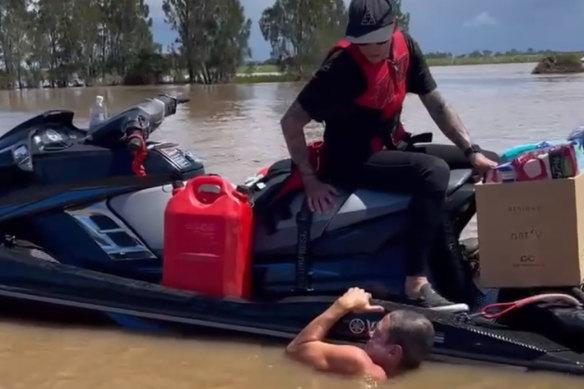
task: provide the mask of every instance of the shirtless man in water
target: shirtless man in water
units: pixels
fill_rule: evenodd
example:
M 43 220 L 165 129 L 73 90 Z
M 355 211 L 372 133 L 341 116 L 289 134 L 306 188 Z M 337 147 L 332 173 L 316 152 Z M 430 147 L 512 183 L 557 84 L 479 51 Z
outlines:
M 351 345 L 337 345 L 324 342 L 323 340 L 332 326 L 340 319 L 350 312 L 385 312 L 383 307 L 370 304 L 371 295 L 360 288 L 351 288 L 334 302 L 329 308 L 306 326 L 286 348 L 287 355 L 320 371 L 360 377 L 369 377 L 377 381 L 383 381 L 405 371 L 417 368 L 429 356 L 434 340 L 434 329 L 430 321 L 422 315 L 412 311 L 399 310 L 389 313 L 381 320 L 371 334 L 370 339 L 363 348 Z

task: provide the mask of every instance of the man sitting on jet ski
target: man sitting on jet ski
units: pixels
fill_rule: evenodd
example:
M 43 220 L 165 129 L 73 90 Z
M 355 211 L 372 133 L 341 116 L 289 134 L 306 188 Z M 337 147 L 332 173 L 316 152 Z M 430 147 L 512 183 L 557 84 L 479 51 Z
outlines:
M 445 197 L 450 171 L 448 164 L 442 158 L 417 151 L 408 141 L 410 136 L 400 124 L 400 115 L 407 92 L 417 94 L 440 129 L 458 148 L 452 145 L 453 153 L 463 154 L 480 174 L 498 164 L 483 154 L 479 146 L 472 144 L 467 131 L 456 113 L 444 100 L 439 92 L 417 42 L 397 27 L 397 20 L 390 0 L 352 0 L 349 7 L 349 19 L 345 38 L 335 45 L 324 62 L 304 88 L 281 120 L 282 129 L 291 158 L 302 179 L 310 209 L 314 212 L 326 212 L 333 203 L 336 191 L 333 185 L 349 189 L 357 187 L 391 191 L 403 191 L 411 195 L 411 219 L 404 299 L 406 303 L 433 309 L 450 310 L 460 307 L 436 293 L 426 278 L 427 259 L 442 222 Z M 310 151 L 306 144 L 304 128 L 311 120 L 325 122 L 324 141 L 319 151 L 320 159 L 317 170 L 310 162 Z
M 425 316 L 412 311 L 398 310 L 387 314 L 378 324 L 363 349 L 352 345 L 337 345 L 326 343 L 323 340 L 332 326 L 345 315 L 351 312 L 384 312 L 384 307 L 370 305 L 371 294 L 360 288 L 351 288 L 340 297 L 324 312 L 307 325 L 287 346 L 286 351 L 290 357 L 318 370 L 352 376 L 367 376 L 379 382 L 405 371 L 417 368 L 430 354 L 434 340 L 434 329 L 431 322 Z

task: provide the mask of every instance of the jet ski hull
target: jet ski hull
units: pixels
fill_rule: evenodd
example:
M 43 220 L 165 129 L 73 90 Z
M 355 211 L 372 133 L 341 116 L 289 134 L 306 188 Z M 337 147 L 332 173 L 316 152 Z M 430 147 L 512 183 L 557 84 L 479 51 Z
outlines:
M 59 307 L 104 314 L 120 325 L 142 330 L 175 330 L 191 332 L 212 329 L 286 340 L 293 338 L 305 325 L 333 302 L 336 296 L 314 296 L 294 297 L 278 300 L 252 302 L 235 299 L 221 299 L 163 287 L 159 285 L 86 270 L 5 250 L 0 255 L 0 298 Z M 450 314 L 424 311 L 425 315 L 432 320 L 436 330 L 434 354 L 436 358 L 492 363 L 522 367 L 531 370 L 550 371 L 584 375 L 584 355 L 578 354 L 539 335 L 491 326 L 481 326 L 472 318 L 465 315 L 454 316 Z M 349 314 L 334 326 L 329 335 L 331 341 L 357 344 L 366 342 L 368 332 L 380 318 L 381 314 Z M 388 311 L 410 307 L 386 301 L 375 301 L 385 306 Z
M 281 193 L 292 171 L 292 160 L 278 161 L 244 185 L 253 194 L 254 218 L 253 288 L 256 301 L 221 299 L 159 286 L 164 247 L 165 210 L 174 190 L 192 177 L 203 174 L 206 168 L 196 156 L 175 144 L 153 142 L 148 138 L 185 99 L 157 96 L 119 113 L 89 131 L 75 128 L 71 111 L 49 111 L 19 125 L 0 138 L 0 175 L 4 184 L 0 199 L 0 227 L 4 244 L 0 250 L 0 298 L 12 305 L 23 302 L 21 311 L 53 308 L 72 316 L 83 311 L 82 319 L 105 318 L 122 326 L 141 329 L 198 331 L 216 329 L 282 339 L 292 339 L 311 319 L 320 313 L 348 286 L 362 285 L 380 299 L 400 292 L 403 287 L 405 249 L 403 237 L 410 233 L 408 225 L 410 195 L 403 193 L 384 193 L 361 189 L 339 194 L 333 212 L 307 217 L 302 189 Z M 583 374 L 582 356 L 541 336 L 478 324 L 474 318 L 427 313 L 436 329 L 435 353 L 442 357 L 501 363 L 529 368 Z M 459 248 L 460 233 L 475 214 L 473 168 L 460 150 L 444 145 L 421 144 L 432 140 L 412 137 L 412 144 L 423 152 L 446 159 L 451 171 L 447 190 L 444 238 L 438 241 L 429 260 L 429 278 L 440 293 L 451 300 L 475 306 L 476 289 L 472 281 L 472 264 Z M 347 315 L 329 334 L 332 341 L 362 343 L 379 316 Z M 29 242 L 58 261 L 52 263 L 15 250 L 19 241 Z M 388 310 L 410 308 L 380 300 Z M 202 271 L 192 271 L 193 276 L 206 277 Z M 142 163 L 147 177 L 138 177 L 142 172 Z M 31 138 L 38 144 L 29 149 Z M 149 157 L 140 162 L 144 152 Z

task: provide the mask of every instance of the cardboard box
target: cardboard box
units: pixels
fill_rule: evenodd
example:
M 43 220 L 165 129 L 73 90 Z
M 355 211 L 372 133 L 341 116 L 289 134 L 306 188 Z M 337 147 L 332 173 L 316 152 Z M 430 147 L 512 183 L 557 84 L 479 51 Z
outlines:
M 575 286 L 581 284 L 584 278 L 584 173 L 572 178 L 495 184 L 478 184 L 476 190 L 478 238 L 480 253 L 480 283 L 482 287 L 552 287 Z

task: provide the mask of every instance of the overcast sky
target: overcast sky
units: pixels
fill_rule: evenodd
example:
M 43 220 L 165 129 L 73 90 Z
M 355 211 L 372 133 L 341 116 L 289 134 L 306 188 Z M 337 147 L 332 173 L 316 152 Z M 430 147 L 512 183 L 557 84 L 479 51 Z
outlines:
M 411 14 L 410 32 L 425 52 L 434 51 L 448 51 L 457 54 L 487 49 L 497 51 L 513 49 L 525 50 L 530 47 L 537 49 L 568 50 L 584 50 L 584 0 L 403 0 L 403 9 Z M 270 48 L 259 32 L 258 21 L 262 11 L 273 4 L 275 0 L 241 0 L 247 15 L 253 22 L 252 34 L 250 41 L 253 57 L 256 61 L 269 58 Z M 166 46 L 174 41 L 176 35 L 164 21 L 162 9 L 162 0 L 147 0 L 154 23 L 153 32 L 155 40 Z

